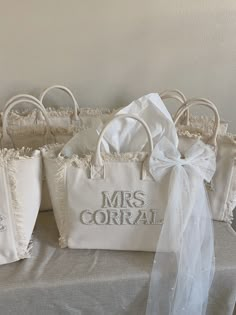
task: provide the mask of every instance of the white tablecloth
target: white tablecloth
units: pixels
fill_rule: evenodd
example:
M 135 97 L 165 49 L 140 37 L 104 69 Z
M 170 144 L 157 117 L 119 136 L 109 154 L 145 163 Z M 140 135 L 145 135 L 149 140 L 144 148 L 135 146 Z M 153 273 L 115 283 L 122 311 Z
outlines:
M 0 315 L 7 315 L 13 314 L 22 315 L 75 315 L 145 315 L 147 291 L 152 263 L 153 253 L 91 250 L 79 250 L 59 249 L 57 240 L 58 234 L 52 212 L 44 212 L 39 215 L 34 235 L 33 258 L 0 267 Z M 236 299 L 236 233 L 225 223 L 215 222 L 215 242 L 217 267 L 214 281 L 210 295 L 207 315 L 232 315 Z

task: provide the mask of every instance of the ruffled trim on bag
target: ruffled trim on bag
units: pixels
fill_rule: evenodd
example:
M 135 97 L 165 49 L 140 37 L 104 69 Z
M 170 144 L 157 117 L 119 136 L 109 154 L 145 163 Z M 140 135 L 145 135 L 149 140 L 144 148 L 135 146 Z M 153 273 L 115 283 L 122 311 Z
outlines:
M 83 116 L 87 115 L 90 116 L 95 116 L 110 115 L 114 115 L 117 111 L 121 110 L 121 106 L 120 108 L 113 109 L 107 108 L 80 108 L 80 115 Z
M 204 129 L 202 128 L 197 128 L 189 126 L 181 126 L 183 125 L 179 126 L 178 125 L 177 130 L 178 136 L 182 137 L 181 136 L 194 139 L 199 139 L 204 141 L 204 142 L 208 140 L 211 135 L 212 137 L 212 132 L 210 133 L 205 133 Z M 236 135 L 228 132 L 224 134 L 218 134 L 217 139 L 219 139 L 225 142 L 226 143 L 236 144 Z
M 12 215 L 14 222 L 12 222 L 16 234 L 15 236 L 16 248 L 17 254 L 19 259 L 29 258 L 31 254 L 32 245 L 32 241 L 28 242 L 25 235 L 23 218 L 22 217 L 22 206 L 20 202 L 20 196 L 18 196 L 17 189 L 16 172 L 16 168 L 14 164 L 14 160 L 25 159 L 30 159 L 40 154 L 39 150 L 33 150 L 29 148 L 22 148 L 18 150 L 12 149 L 0 149 L 0 163 L 5 167 L 8 180 L 10 196 L 11 198 L 11 203 Z
M 33 122 L 38 125 L 46 123 L 42 118 L 42 114 L 39 119 L 39 113 L 42 113 L 38 109 L 34 109 L 30 110 L 22 109 L 24 110 L 12 110 L 9 114 L 9 125 L 12 126 L 16 125 L 21 126 L 25 126 L 29 124 L 29 122 Z M 46 110 L 50 119 L 57 119 L 57 118 L 70 120 L 72 122 L 74 111 L 70 108 L 61 107 L 57 108 L 51 107 L 47 107 Z M 112 108 L 79 108 L 79 117 L 83 118 L 85 116 L 95 116 L 114 115 L 120 108 L 110 109 Z M 0 122 L 0 127 L 2 124 L 2 111 L 0 114 L 1 117 Z
M 83 156 L 73 155 L 69 158 L 63 156 L 60 152 L 63 146 L 60 144 L 50 144 L 43 147 L 45 153 L 45 157 L 49 159 L 54 159 L 58 160 L 59 163 L 63 163 L 69 165 L 74 165 L 78 167 L 86 167 L 90 166 L 93 158 L 94 154 L 86 155 Z M 148 154 L 145 152 L 134 152 L 118 153 L 114 152 L 116 153 L 101 153 L 102 158 L 106 162 L 143 162 L 147 156 Z
M 189 125 L 197 130 L 203 130 L 205 134 L 210 135 L 213 133 L 215 122 L 215 120 L 208 116 L 204 115 L 190 115 L 189 119 L 190 123 Z M 229 123 L 222 121 L 221 120 L 219 134 L 225 134 Z M 180 126 L 181 128 L 181 125 Z M 178 127 L 179 129 L 179 126 Z
M 139 152 L 131 153 L 127 152 L 129 153 L 114 153 L 110 154 L 102 153 L 101 154 L 103 161 L 108 162 L 126 162 L 124 163 L 131 162 L 143 162 L 147 156 L 147 153 L 143 152 Z M 88 155 L 79 158 L 79 157 L 75 155 L 68 159 L 62 156 L 60 157 L 67 161 L 65 162 L 68 164 L 73 165 L 79 168 L 83 168 L 90 167 L 92 163 L 93 155 Z
M 46 125 L 17 126 L 9 126 L 8 131 L 9 134 L 14 137 L 15 135 L 16 137 L 23 136 L 29 136 L 29 134 L 34 135 L 45 135 L 47 130 L 45 126 Z M 58 127 L 51 127 L 50 129 L 53 134 L 58 135 L 73 135 L 85 129 L 85 128 L 73 126 L 64 127 L 60 127 L 56 126 Z M 2 131 L 0 134 L 2 137 Z
M 38 150 L 34 150 L 31 148 L 25 147 L 23 147 L 19 149 L 8 149 L 6 148 L 0 149 L 0 165 L 3 166 L 8 166 L 8 164 L 7 163 L 12 160 L 23 159 L 30 159 L 39 154 L 40 154 L 40 151 Z
M 79 116 L 97 116 L 114 114 L 116 111 L 120 109 L 102 108 L 80 108 L 79 111 Z M 67 109 L 64 107 L 54 108 L 56 107 L 47 107 L 46 110 L 48 113 L 50 118 L 60 118 L 64 117 L 65 118 L 72 117 L 74 113 L 74 112 L 71 108 Z

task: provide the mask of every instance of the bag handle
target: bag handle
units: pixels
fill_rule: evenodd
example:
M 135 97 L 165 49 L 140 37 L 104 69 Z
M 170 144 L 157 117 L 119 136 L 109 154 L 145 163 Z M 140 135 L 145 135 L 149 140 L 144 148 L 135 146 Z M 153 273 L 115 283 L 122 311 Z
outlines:
M 206 102 L 205 99 L 189 99 L 185 104 L 181 106 L 174 120 L 175 126 L 179 120 L 184 113 L 192 107 L 197 105 L 201 105 L 210 108 L 214 113 L 215 119 L 215 123 L 214 128 L 213 135 L 209 138 L 208 143 L 216 147 L 217 143 L 216 141 L 218 133 L 220 123 L 220 119 L 218 111 L 214 103 L 210 102 L 212 101 Z
M 40 106 L 44 109 L 43 103 L 42 105 L 37 98 L 32 95 L 28 94 L 18 94 L 10 98 L 4 106 L 3 110 L 4 112 L 6 108 L 13 102 L 18 99 L 23 99 L 23 98 L 25 99 L 34 101 L 39 103 Z
M 186 102 L 186 100 L 187 100 L 185 96 L 180 90 L 176 89 L 168 89 L 170 90 L 165 90 L 158 95 L 163 99 L 166 99 L 171 98 L 176 99 L 178 101 L 182 104 Z
M 76 100 L 76 99 L 71 91 L 71 90 L 64 86 L 60 85 L 54 85 L 45 89 L 40 95 L 39 99 L 42 104 L 43 104 L 43 100 L 47 93 L 54 89 L 58 89 L 63 91 L 68 94 L 71 98 L 73 102 L 74 107 L 74 111 L 73 115 L 75 120 L 79 120 L 78 114 L 79 112 L 79 106 Z
M 216 107 L 214 103 L 211 101 L 205 98 L 192 98 L 187 101 L 189 101 L 199 103 L 197 102 L 201 102 L 201 105 L 203 105 L 202 103 L 210 104 L 215 107 Z M 190 123 L 190 118 L 189 109 L 188 111 L 188 115 L 186 117 L 186 121 L 182 120 L 181 123 L 188 126 Z M 174 119 L 176 118 L 179 113 L 179 112 L 181 108 L 179 108 L 176 113 L 174 117 Z
M 17 99 L 17 96 L 15 96 L 15 100 L 11 102 L 10 103 L 10 99 L 7 103 L 7 107 L 5 104 L 5 108 L 3 113 L 2 130 L 2 147 L 7 146 L 7 145 L 10 141 L 14 147 L 13 142 L 11 138 L 8 133 L 8 116 L 11 110 L 17 105 L 23 103 L 27 103 L 33 105 L 41 111 L 45 119 L 46 123 L 46 136 L 51 135 L 53 138 L 55 142 L 55 137 L 51 129 L 51 124 L 48 118 L 47 113 L 45 109 L 38 99 L 34 100 L 30 98 L 25 98 Z
M 105 125 L 105 126 L 101 132 L 98 140 L 97 145 L 94 162 L 94 165 L 99 166 L 103 166 L 103 161 L 101 155 L 101 143 L 104 136 L 104 135 L 109 127 L 114 121 L 118 119 L 122 119 L 129 118 L 137 121 L 141 123 L 144 128 L 146 132 L 148 137 L 149 147 L 149 154 L 150 156 L 153 150 L 153 142 L 151 132 L 148 126 L 145 121 L 136 115 L 130 114 L 119 114 L 115 116 Z
M 186 104 L 187 99 L 183 93 L 180 90 L 176 89 L 169 89 L 164 91 L 159 94 L 162 100 L 167 99 L 173 99 L 177 100 L 182 106 L 185 102 Z M 186 123 L 189 121 L 189 110 L 187 110 L 184 115 L 183 120 L 182 118 L 181 122 Z

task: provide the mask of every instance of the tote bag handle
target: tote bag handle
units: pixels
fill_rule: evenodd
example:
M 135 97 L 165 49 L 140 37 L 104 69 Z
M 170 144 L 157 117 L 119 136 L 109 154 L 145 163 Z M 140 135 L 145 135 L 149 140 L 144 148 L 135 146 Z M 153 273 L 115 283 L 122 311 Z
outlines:
M 216 147 L 217 143 L 216 141 L 218 133 L 220 123 L 220 119 L 218 111 L 215 105 L 211 101 L 207 102 L 206 103 L 206 99 L 193 99 L 189 100 L 183 105 L 181 107 L 178 111 L 175 118 L 174 119 L 174 123 L 177 124 L 182 115 L 188 110 L 192 107 L 197 105 L 201 105 L 210 108 L 214 113 L 215 119 L 215 123 L 214 128 L 213 135 L 209 138 L 208 143 Z
M 159 92 L 159 96 L 163 99 L 167 99 L 171 98 L 175 99 L 181 103 L 182 104 L 186 102 L 186 100 L 187 100 L 185 96 L 180 90 L 176 89 L 169 89 L 171 90 L 166 90 L 160 93 Z
M 153 142 L 151 132 L 148 126 L 144 120 L 139 117 L 135 115 L 129 114 L 120 114 L 115 116 L 105 125 L 105 126 L 101 132 L 99 137 L 96 149 L 95 157 L 93 163 L 94 161 L 94 165 L 99 166 L 103 166 L 103 160 L 101 154 L 101 143 L 104 136 L 104 135 L 109 127 L 113 122 L 114 121 L 118 119 L 122 119 L 129 118 L 137 121 L 142 124 L 147 134 L 149 145 L 149 154 L 150 156 L 153 150 Z
M 47 115 L 47 113 L 40 101 L 35 98 L 35 100 L 31 99 L 35 97 L 29 98 L 23 98 L 17 99 L 18 96 L 15 96 L 15 101 L 10 102 L 10 99 L 7 103 L 7 107 L 5 104 L 5 109 L 3 113 L 2 132 L 2 147 L 7 146 L 8 143 L 9 145 L 9 141 L 13 146 L 13 142 L 11 138 L 8 133 L 8 116 L 10 112 L 13 108 L 19 104 L 26 103 L 33 105 L 41 111 L 45 119 L 46 123 L 46 136 L 52 136 L 55 142 L 55 137 L 51 129 L 51 125 Z
M 79 120 L 78 114 L 79 112 L 79 106 L 76 100 L 76 99 L 71 91 L 71 90 L 64 86 L 60 85 L 54 85 L 45 89 L 40 95 L 39 99 L 42 104 L 43 104 L 43 100 L 48 92 L 49 92 L 54 89 L 58 89 L 61 90 L 66 93 L 70 96 L 73 102 L 74 107 L 74 111 L 73 116 L 74 116 L 74 120 Z
M 160 93 L 159 96 L 160 96 L 162 100 L 167 99 L 174 99 L 178 101 L 182 106 L 187 100 L 185 96 L 180 90 L 176 89 L 169 89 L 171 90 L 166 90 Z M 182 117 L 181 122 L 185 124 L 186 123 L 189 121 L 189 110 L 188 110 L 184 113 L 184 117 Z
M 8 106 L 13 102 L 16 100 L 21 99 L 25 99 L 34 101 L 38 103 L 39 103 L 40 106 L 44 109 L 43 103 L 42 105 L 37 98 L 32 95 L 28 94 L 18 94 L 14 96 L 9 99 L 4 106 L 3 112 L 4 111 L 5 111 Z
M 187 101 L 191 102 L 195 102 L 197 103 L 201 102 L 201 104 L 202 105 L 203 105 L 202 103 L 209 104 L 210 104 L 215 107 L 216 107 L 214 103 L 209 100 L 205 98 L 192 98 Z M 190 115 L 188 110 L 188 115 L 186 116 L 186 120 L 183 120 L 182 119 L 181 124 L 186 125 L 188 126 L 190 123 Z M 176 113 L 174 119 L 176 118 L 179 113 L 179 112 L 181 108 L 179 108 Z

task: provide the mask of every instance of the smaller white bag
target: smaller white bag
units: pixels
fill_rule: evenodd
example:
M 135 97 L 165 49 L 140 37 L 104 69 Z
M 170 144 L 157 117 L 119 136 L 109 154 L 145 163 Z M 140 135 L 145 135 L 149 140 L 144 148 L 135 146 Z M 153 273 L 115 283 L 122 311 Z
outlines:
M 41 202 L 42 186 L 42 160 L 40 150 L 33 150 L 29 148 L 13 149 L 2 148 L 0 151 L 0 192 L 1 203 L 0 216 L 0 264 L 4 264 L 16 261 L 30 256 L 30 243 L 31 237 Z M 4 112 L 3 117 L 3 126 L 2 143 L 12 146 L 11 139 L 7 134 L 7 118 L 10 110 L 22 101 L 14 101 Z

